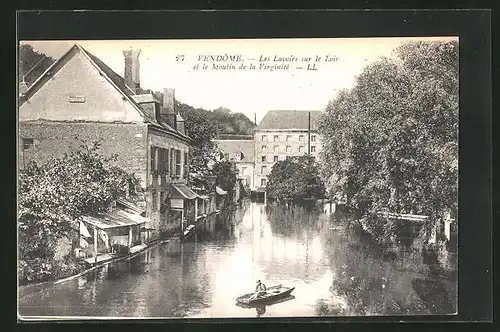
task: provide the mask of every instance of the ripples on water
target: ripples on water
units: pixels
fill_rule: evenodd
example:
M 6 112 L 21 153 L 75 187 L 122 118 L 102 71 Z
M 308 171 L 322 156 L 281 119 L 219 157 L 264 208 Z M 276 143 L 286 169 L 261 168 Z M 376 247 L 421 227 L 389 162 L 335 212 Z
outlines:
M 84 277 L 56 285 L 20 298 L 20 314 L 27 316 L 198 317 L 204 318 L 223 317 L 263 317 L 345 315 L 411 315 L 454 312 L 456 297 L 456 279 L 448 279 L 432 275 L 420 255 L 410 253 L 397 259 L 386 257 L 346 225 L 346 217 L 325 215 L 318 208 L 269 206 L 256 203 L 247 203 L 237 210 L 208 220 L 187 243 L 173 243 L 158 245 L 129 260 L 110 264 Z M 271 305 L 255 308 L 242 308 L 235 305 L 235 298 L 254 289 L 257 278 L 268 286 L 282 284 L 296 287 L 291 298 Z

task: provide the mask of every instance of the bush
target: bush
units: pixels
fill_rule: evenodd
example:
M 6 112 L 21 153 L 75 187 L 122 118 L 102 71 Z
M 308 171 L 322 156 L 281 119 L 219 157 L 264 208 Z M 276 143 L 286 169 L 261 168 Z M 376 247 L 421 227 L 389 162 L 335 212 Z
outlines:
M 41 258 L 21 259 L 19 265 L 19 269 L 18 273 L 20 285 L 36 282 L 43 282 L 55 280 L 68 277 L 79 273 L 85 270 L 86 266 L 85 262 L 76 258 L 71 253 L 60 260 L 56 260 L 48 258 Z
M 129 254 L 130 250 L 129 247 L 121 244 L 113 244 L 112 247 L 113 252 L 119 255 L 124 255 Z

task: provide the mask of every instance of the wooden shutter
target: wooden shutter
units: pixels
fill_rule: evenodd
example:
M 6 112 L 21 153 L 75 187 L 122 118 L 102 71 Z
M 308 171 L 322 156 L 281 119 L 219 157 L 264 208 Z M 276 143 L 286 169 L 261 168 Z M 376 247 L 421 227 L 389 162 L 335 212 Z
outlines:
M 150 159 L 151 163 L 150 164 L 150 171 L 153 172 L 157 170 L 157 157 L 156 152 L 157 154 L 157 148 L 153 146 L 151 146 L 150 151 Z
M 184 172 L 183 177 L 186 178 L 188 177 L 189 168 L 188 167 L 189 163 L 188 162 L 188 153 L 186 152 L 184 152 Z
M 170 150 L 170 173 L 172 177 L 175 176 L 175 159 L 174 150 L 172 147 Z

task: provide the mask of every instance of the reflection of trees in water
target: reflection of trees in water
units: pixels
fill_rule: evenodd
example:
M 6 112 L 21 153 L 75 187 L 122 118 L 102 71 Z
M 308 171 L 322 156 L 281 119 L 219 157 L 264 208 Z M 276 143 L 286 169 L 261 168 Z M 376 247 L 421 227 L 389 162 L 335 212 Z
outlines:
M 267 218 L 271 226 L 271 229 L 273 233 L 285 236 L 291 236 L 297 234 L 317 232 L 321 231 L 324 227 L 325 218 L 320 218 L 322 213 L 321 209 L 314 204 L 292 205 L 287 206 L 280 204 L 270 204 L 266 206 Z
M 387 315 L 424 314 L 428 313 L 427 309 L 420 299 L 412 290 L 411 281 L 412 277 L 395 269 L 391 261 L 384 260 L 382 253 L 376 251 L 370 246 L 365 244 L 361 238 L 349 230 L 349 237 L 342 233 L 334 232 L 329 234 L 326 241 L 328 245 L 328 256 L 334 272 L 334 278 L 331 289 L 334 295 L 340 296 L 346 300 L 348 307 L 349 315 Z M 331 311 L 332 315 L 338 314 L 344 311 L 320 303 L 317 308 L 318 314 L 324 315 Z
M 207 241 L 221 241 L 223 242 L 231 239 L 234 231 L 233 223 L 235 212 L 230 210 L 230 211 L 216 215 L 208 216 L 205 220 L 200 222 L 197 226 L 196 231 L 196 236 L 191 236 L 188 241 L 191 242 L 196 241 L 200 242 Z

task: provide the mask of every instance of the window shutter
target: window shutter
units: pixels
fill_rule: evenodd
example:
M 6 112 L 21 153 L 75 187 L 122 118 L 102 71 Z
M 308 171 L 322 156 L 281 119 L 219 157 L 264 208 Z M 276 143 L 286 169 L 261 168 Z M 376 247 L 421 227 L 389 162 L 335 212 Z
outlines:
M 188 167 L 189 163 L 188 165 L 188 153 L 186 152 L 184 152 L 184 172 L 183 177 L 186 178 L 188 177 L 189 168 Z
M 174 160 L 175 158 L 174 154 L 174 150 L 172 147 L 170 150 L 170 170 L 171 176 L 175 176 L 175 164 Z
M 150 165 L 151 170 L 149 171 L 153 172 L 157 170 L 157 166 L 156 149 L 157 151 L 156 147 L 151 146 L 150 151 L 151 164 Z
M 168 156 L 168 149 L 165 149 L 165 173 L 170 173 L 168 169 L 169 169 L 169 166 L 168 161 L 171 159 Z

